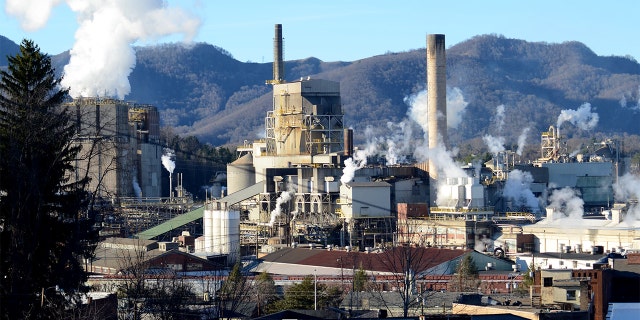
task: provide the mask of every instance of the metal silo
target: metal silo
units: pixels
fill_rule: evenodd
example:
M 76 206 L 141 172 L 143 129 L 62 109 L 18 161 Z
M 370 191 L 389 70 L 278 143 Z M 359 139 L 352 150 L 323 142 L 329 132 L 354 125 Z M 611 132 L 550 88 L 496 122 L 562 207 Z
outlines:
M 230 164 L 227 165 L 227 194 L 233 194 L 233 193 L 251 186 L 255 184 L 255 170 L 253 166 L 253 159 L 251 154 L 246 154 Z

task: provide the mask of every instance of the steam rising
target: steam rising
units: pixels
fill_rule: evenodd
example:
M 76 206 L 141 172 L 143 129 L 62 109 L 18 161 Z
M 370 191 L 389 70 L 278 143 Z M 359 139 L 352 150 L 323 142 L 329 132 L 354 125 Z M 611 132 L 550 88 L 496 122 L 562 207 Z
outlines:
M 524 208 L 533 212 L 539 212 L 540 206 L 539 200 L 535 196 L 531 190 L 530 187 L 534 180 L 530 172 L 525 172 L 517 169 L 510 172 L 508 177 L 504 186 L 503 195 L 504 197 L 512 200 L 513 202 L 514 209 L 518 210 Z
M 573 219 L 581 219 L 584 211 L 584 200 L 580 198 L 578 192 L 573 189 L 569 187 L 565 187 L 565 188 L 554 190 L 548 199 L 550 203 L 549 206 L 556 209 L 566 217 Z
M 619 178 L 618 183 L 613 185 L 614 188 L 615 198 L 617 202 L 626 202 L 632 199 L 640 199 L 640 178 L 635 175 L 627 173 L 623 176 Z M 632 200 L 627 212 L 626 220 L 640 220 L 640 207 L 637 202 L 633 201 Z
M 175 163 L 172 159 L 174 156 L 173 151 L 167 148 L 165 148 L 164 153 L 161 158 L 162 163 L 166 170 L 171 174 L 172 174 L 175 168 Z
M 521 156 L 524 150 L 524 148 L 526 145 L 526 141 L 528 134 L 530 130 L 530 127 L 525 127 L 527 128 L 524 128 L 518 138 L 517 145 L 518 145 L 517 148 L 516 154 L 520 156 Z
M 136 63 L 135 51 L 131 46 L 138 41 L 154 41 L 161 37 L 173 34 L 183 34 L 185 41 L 190 41 L 195 35 L 200 24 L 199 20 L 179 8 L 169 8 L 164 0 L 66 0 L 65 2 L 77 16 L 79 27 L 75 34 L 76 41 L 70 52 L 70 62 L 64 68 L 63 86 L 70 87 L 70 94 L 74 97 L 94 97 L 103 96 L 123 98 L 131 91 L 128 77 Z M 7 12 L 21 19 L 23 28 L 33 30 L 43 27 L 47 22 L 52 8 L 62 0 L 37 1 L 33 0 L 7 0 L 6 6 Z
M 598 114 L 591 111 L 591 106 L 589 103 L 585 103 L 576 110 L 567 109 L 562 111 L 557 120 L 557 125 L 558 129 L 564 122 L 569 122 L 575 125 L 579 128 L 583 130 L 590 130 L 594 128 L 598 124 L 599 118 Z
M 490 152 L 494 155 L 496 155 L 501 152 L 505 151 L 504 142 L 505 144 L 505 138 L 501 136 L 495 137 L 491 135 L 485 135 L 484 137 L 483 135 L 483 140 L 487 146 Z
M 279 197 L 276 200 L 276 207 L 272 211 L 270 215 L 270 220 L 268 223 L 269 227 L 274 225 L 276 219 L 281 215 L 282 211 L 282 205 L 290 201 L 295 193 L 293 189 L 292 185 L 288 185 L 288 190 L 281 193 Z
M 496 109 L 496 114 L 495 119 L 498 130 L 498 132 L 501 132 L 505 122 L 505 106 L 503 105 L 498 105 Z

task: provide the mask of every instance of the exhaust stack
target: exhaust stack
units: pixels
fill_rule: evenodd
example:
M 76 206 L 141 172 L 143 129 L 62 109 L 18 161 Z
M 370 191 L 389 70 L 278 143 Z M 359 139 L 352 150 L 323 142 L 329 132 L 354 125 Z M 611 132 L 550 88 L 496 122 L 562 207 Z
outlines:
M 274 49 L 273 74 L 273 79 L 268 81 L 267 80 L 267 84 L 278 84 L 284 82 L 284 70 L 283 51 L 282 24 L 275 24 Z
M 446 67 L 445 38 L 445 34 L 427 34 L 427 79 L 428 101 L 428 121 L 429 149 L 433 149 L 437 147 L 441 144 L 446 147 L 447 137 L 446 87 Z M 430 158 L 428 166 L 428 171 L 431 178 L 435 180 L 438 176 L 436 167 L 434 162 Z

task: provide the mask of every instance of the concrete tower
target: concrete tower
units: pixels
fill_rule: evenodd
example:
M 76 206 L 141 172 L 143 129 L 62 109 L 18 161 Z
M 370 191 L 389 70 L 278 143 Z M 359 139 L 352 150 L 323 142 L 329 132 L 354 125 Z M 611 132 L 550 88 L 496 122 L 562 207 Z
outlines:
M 446 147 L 447 137 L 446 100 L 446 66 L 445 43 L 445 35 L 441 34 L 427 34 L 427 78 L 428 100 L 428 123 L 429 149 L 434 149 L 441 143 Z M 437 169 L 433 161 L 430 159 L 428 168 L 429 174 L 432 179 L 437 179 Z

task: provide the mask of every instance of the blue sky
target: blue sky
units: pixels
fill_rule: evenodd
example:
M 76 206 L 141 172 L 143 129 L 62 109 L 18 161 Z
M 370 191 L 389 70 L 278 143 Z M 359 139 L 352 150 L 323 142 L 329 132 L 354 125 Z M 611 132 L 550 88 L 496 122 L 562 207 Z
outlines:
M 613 1 L 568 0 L 506 1 L 432 1 L 428 0 L 382 1 L 378 0 L 268 1 L 234 1 L 170 0 L 168 6 L 178 6 L 200 18 L 201 24 L 194 41 L 209 43 L 224 48 L 240 61 L 267 62 L 272 61 L 273 26 L 277 23 L 283 24 L 286 60 L 299 59 L 313 56 L 325 61 L 352 61 L 388 52 L 398 52 L 425 47 L 425 36 L 429 33 L 444 33 L 449 47 L 477 35 L 491 34 L 537 42 L 557 43 L 574 40 L 584 43 L 599 55 L 631 56 L 640 61 L 640 46 L 637 17 L 640 13 L 640 1 L 633 0 Z M 0 34 L 18 43 L 24 37 L 32 39 L 47 53 L 56 54 L 72 47 L 77 26 L 76 17 L 64 1 L 55 7 L 46 25 L 37 31 L 27 32 L 21 29 L 18 19 L 6 14 L 4 0 L 0 12 Z M 158 39 L 161 42 L 175 42 L 182 38 L 175 36 Z M 137 46 L 156 42 L 138 42 Z

